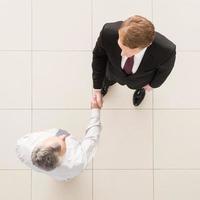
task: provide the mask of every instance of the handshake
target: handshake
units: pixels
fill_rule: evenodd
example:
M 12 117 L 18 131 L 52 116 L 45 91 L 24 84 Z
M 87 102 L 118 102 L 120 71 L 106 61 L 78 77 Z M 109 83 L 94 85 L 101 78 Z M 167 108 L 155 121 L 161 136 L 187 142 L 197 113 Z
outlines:
M 103 105 L 103 100 L 102 96 L 101 91 L 95 91 L 94 89 L 92 98 L 91 103 L 91 108 L 93 109 L 94 108 L 101 109 Z

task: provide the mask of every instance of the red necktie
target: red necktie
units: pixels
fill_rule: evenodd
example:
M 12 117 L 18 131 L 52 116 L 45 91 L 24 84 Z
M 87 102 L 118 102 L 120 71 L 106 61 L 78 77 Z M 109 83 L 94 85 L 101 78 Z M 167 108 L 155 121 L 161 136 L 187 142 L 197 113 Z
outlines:
M 134 64 L 134 56 L 128 58 L 127 59 L 124 65 L 123 69 L 127 74 L 131 74 L 132 73 L 132 69 Z

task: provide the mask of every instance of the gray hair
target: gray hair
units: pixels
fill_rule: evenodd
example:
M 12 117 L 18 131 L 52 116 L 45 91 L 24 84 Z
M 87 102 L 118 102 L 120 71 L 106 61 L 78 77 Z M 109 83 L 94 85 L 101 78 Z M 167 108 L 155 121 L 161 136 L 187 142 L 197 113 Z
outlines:
M 59 160 L 59 155 L 58 155 L 61 149 L 61 148 L 60 144 L 56 143 L 50 146 L 36 146 L 33 150 L 31 157 L 33 165 L 46 171 L 50 171 L 56 168 L 59 164 L 60 158 Z

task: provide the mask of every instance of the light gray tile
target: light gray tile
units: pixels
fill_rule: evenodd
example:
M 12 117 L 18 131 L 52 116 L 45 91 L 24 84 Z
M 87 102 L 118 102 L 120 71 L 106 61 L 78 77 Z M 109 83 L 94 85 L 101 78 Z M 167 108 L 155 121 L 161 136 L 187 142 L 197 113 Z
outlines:
M 30 55 L 29 53 L 9 52 L 0 52 L 0 68 L 1 72 L 0 77 L 0 108 L 30 108 L 31 104 L 31 74 Z
M 71 1 L 69 2 L 64 0 L 58 1 L 54 0 L 50 1 L 46 0 L 40 1 L 42 0 L 34 0 L 33 3 L 33 48 L 36 49 L 61 50 L 86 50 L 91 49 L 91 0 L 81 1 Z
M 0 3 L 0 22 L 1 26 L 0 37 L 0 50 L 26 50 L 30 49 L 31 41 L 31 20 L 30 16 L 31 4 L 30 6 L 31 1 L 27 0 L 1 0 Z
M 195 200 L 199 200 L 200 196 L 200 192 L 199 188 L 200 182 L 200 172 L 198 171 L 174 171 L 169 170 L 171 171 L 157 171 L 155 174 L 155 200 L 175 200 L 179 199 L 184 200 L 192 199 Z
M 200 110 L 158 110 L 160 111 L 155 111 L 154 116 L 154 127 L 155 149 L 155 167 L 158 168 L 200 168 L 200 163 L 199 159 L 200 149 L 199 143 L 200 139 L 200 134 L 199 136 L 200 130 L 199 126 Z
M 0 119 L 1 123 L 0 126 L 0 130 L 2 137 L 0 141 L 0 158 L 1 156 L 0 163 L 0 169 L 26 169 L 27 167 L 20 162 L 17 158 L 15 150 L 16 144 L 18 139 L 31 131 L 31 113 L 30 111 L 22 110 L 0 110 Z
M 94 165 L 95 169 L 132 169 L 139 168 L 146 169 L 152 167 L 152 112 L 149 110 L 131 111 L 133 110 L 106 110 L 102 112 L 102 131 L 99 145 L 96 156 L 94 160 Z
M 29 170 L 0 170 L 0 186 L 1 190 L 0 195 L 0 199 L 13 200 L 11 199 L 22 200 L 31 200 L 31 171 Z
M 34 65 L 33 70 L 33 104 L 34 108 L 90 108 L 90 103 L 92 87 L 92 81 L 91 58 L 91 54 L 83 52 L 44 52 L 42 53 L 34 53 L 33 60 Z
M 82 174 L 69 182 L 62 182 L 56 181 L 46 175 L 39 173 L 33 172 L 32 185 L 32 200 L 42 200 L 46 199 L 51 200 L 81 200 L 92 200 L 92 172 L 88 170 Z
M 199 19 L 200 15 L 199 11 L 200 3 L 199 1 L 193 0 L 189 1 L 187 0 L 183 0 L 180 2 L 179 0 L 169 1 L 164 1 L 156 0 L 152 2 L 154 6 L 153 9 L 153 17 L 156 30 L 160 32 L 166 36 L 171 40 L 177 44 L 177 49 L 180 50 L 190 51 L 193 50 L 200 50 L 199 45 L 200 41 L 199 37 L 200 33 L 200 26 L 197 19 Z
M 120 170 L 110 171 L 104 170 L 98 170 L 94 172 L 94 200 L 103 200 L 101 199 L 108 200 L 112 199 L 119 200 L 127 199 L 148 200 L 153 200 L 153 189 L 152 172 L 150 171 L 142 171 Z
M 172 109 L 183 108 L 200 108 L 200 93 L 198 90 L 198 85 L 200 85 L 199 72 L 200 74 L 200 68 L 197 67 L 198 65 L 200 53 L 196 52 L 197 53 L 191 52 L 192 53 L 186 52 L 185 53 L 181 52 L 183 53 L 179 53 L 178 52 L 175 66 L 172 72 L 169 77 L 163 85 L 159 88 L 154 90 L 154 107 L 157 108 L 168 108 Z

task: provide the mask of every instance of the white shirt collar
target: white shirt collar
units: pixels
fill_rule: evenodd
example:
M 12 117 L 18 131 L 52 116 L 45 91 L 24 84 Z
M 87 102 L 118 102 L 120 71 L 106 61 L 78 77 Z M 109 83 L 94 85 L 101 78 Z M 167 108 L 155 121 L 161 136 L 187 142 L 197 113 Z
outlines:
M 147 48 L 146 46 L 145 48 L 144 48 L 134 56 L 138 57 L 143 56 Z

